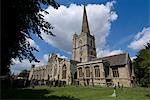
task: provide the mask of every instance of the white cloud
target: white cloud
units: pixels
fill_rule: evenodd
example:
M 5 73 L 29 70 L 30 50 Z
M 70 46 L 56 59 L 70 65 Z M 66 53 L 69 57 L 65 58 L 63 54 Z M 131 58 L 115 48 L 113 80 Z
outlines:
M 29 38 L 26 38 L 28 42 L 29 42 L 31 46 L 37 48 L 35 49 L 39 50 L 39 45 L 37 45 L 35 41 Z
M 28 71 L 31 67 L 31 63 L 26 59 L 22 61 L 22 63 L 18 61 L 20 60 L 17 59 L 12 59 L 13 63 L 15 64 L 11 66 L 11 72 L 14 73 L 18 73 L 22 70 L 27 69 Z
M 127 46 L 130 48 L 136 50 L 142 49 L 144 46 L 144 45 L 148 44 L 146 43 L 150 41 L 150 27 L 147 28 L 143 28 L 143 30 L 142 31 L 137 33 L 137 34 L 134 38 L 134 40 Z
M 98 57 L 102 57 L 114 55 L 124 53 L 124 51 L 119 49 L 117 50 L 112 50 L 107 49 L 103 50 L 98 50 L 98 55 L 97 53 Z
M 61 58 L 67 59 L 69 58 L 63 55 L 60 55 L 58 52 L 56 55 Z
M 57 37 L 53 37 L 44 33 L 42 33 L 42 36 L 45 41 L 46 42 L 60 49 L 70 53 L 72 48 L 72 37 L 75 32 L 77 32 L 77 34 L 80 34 L 81 32 L 81 28 L 83 12 L 83 4 L 82 6 L 74 4 L 72 4 L 68 7 L 62 5 L 57 9 L 52 8 L 54 7 L 49 6 L 47 10 L 50 13 L 47 15 L 45 15 L 45 20 L 46 20 L 51 23 L 54 28 L 52 31 L 56 36 Z M 104 48 L 106 48 L 106 39 L 109 34 L 109 32 L 111 28 L 111 23 L 116 20 L 118 16 L 114 10 L 113 12 L 113 6 L 115 2 L 116 1 L 111 1 L 113 2 L 108 2 L 104 5 L 105 4 L 90 4 L 86 6 L 87 13 L 90 30 L 91 34 L 94 34 L 96 39 L 96 45 L 98 57 L 106 56 L 115 54 L 122 53 L 123 51 L 119 49 L 120 50 L 113 50 L 105 49 L 104 51 Z M 23 63 L 18 62 L 20 61 L 15 60 L 16 64 L 11 67 L 12 71 L 14 72 L 18 72 L 24 69 L 30 69 L 32 64 L 40 65 L 44 65 L 47 64 L 48 58 L 48 54 L 44 54 L 42 59 L 39 60 L 42 62 L 38 63 L 31 63 L 27 60 L 24 60 Z M 29 41 L 33 47 L 39 48 L 39 47 L 34 41 L 30 40 Z M 57 53 L 58 56 L 63 58 L 68 59 L 68 58 L 62 55 L 58 54 Z
M 131 61 L 132 61 L 138 57 L 134 56 L 132 58 L 131 56 Z
M 48 57 L 49 55 L 48 54 L 44 54 L 43 59 L 44 61 L 42 62 L 48 62 Z
M 12 61 L 14 64 L 15 65 L 11 65 L 11 69 L 12 73 L 19 73 L 21 71 L 25 69 L 30 70 L 32 64 L 34 64 L 38 66 L 42 65 L 46 62 L 44 60 L 40 60 L 40 63 L 35 62 L 31 62 L 30 64 L 29 60 L 25 59 L 21 62 L 20 63 L 19 59 L 12 59 Z M 28 40 L 25 42 L 29 42 L 32 47 L 34 47 L 38 50 L 40 50 L 39 45 L 37 45 L 35 41 L 29 38 L 25 38 Z
M 117 2 L 114 0 L 110 2 L 105 3 L 107 4 L 105 5 L 110 8 L 108 9 L 112 9 L 114 4 Z
M 49 55 L 45 54 L 42 59 L 41 58 L 39 63 L 37 62 L 31 62 L 30 64 L 29 60 L 25 59 L 21 62 L 17 59 L 12 59 L 12 60 L 14 64 L 14 65 L 11 66 L 11 69 L 12 73 L 18 73 L 23 70 L 25 69 L 30 70 L 33 63 L 34 64 L 36 65 L 34 66 L 39 66 L 46 65 L 48 60 L 48 56 Z
M 72 4 L 68 7 L 62 5 L 57 9 L 52 8 L 54 7 L 49 6 L 47 10 L 50 13 L 47 15 L 45 15 L 45 19 L 49 22 L 54 26 L 54 29 L 52 31 L 56 36 L 57 37 L 53 37 L 42 33 L 42 36 L 46 42 L 50 44 L 67 52 L 71 52 L 72 44 L 72 37 L 75 32 L 77 32 L 77 34 L 80 34 L 81 32 L 81 28 L 83 12 L 83 4 L 82 6 L 74 4 Z M 111 28 L 111 23 L 116 20 L 118 16 L 117 16 L 116 12 L 113 11 L 113 6 L 115 2 L 116 1 L 111 1 L 113 2 L 109 2 L 104 5 L 105 4 L 90 4 L 86 6 L 87 14 L 90 28 L 91 34 L 94 34 L 96 38 L 96 47 L 99 49 L 103 49 L 106 44 L 106 39 L 109 34 L 109 32 Z
M 21 62 L 17 59 L 12 59 L 12 60 L 14 64 L 14 65 L 11 66 L 11 69 L 12 73 L 18 73 L 23 70 L 25 69 L 30 70 L 33 63 L 34 65 L 35 63 L 35 67 L 42 66 L 42 65 L 46 65 L 48 62 L 48 58 L 49 54 L 44 54 L 42 58 L 38 60 L 40 60 L 40 62 L 39 63 L 35 62 L 31 62 L 31 63 L 26 59 L 25 59 Z M 62 55 L 61 55 L 58 53 L 57 52 L 58 57 L 68 59 L 66 56 Z

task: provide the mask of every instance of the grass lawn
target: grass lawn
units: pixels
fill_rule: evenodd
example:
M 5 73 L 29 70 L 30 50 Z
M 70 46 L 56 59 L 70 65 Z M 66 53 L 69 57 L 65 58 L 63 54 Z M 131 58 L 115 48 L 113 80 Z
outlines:
M 39 100 L 37 99 L 44 100 L 42 99 L 57 100 L 150 100 L 150 88 L 124 88 L 123 90 L 119 89 L 117 89 L 116 94 L 117 92 L 117 97 L 111 97 L 111 95 L 113 92 L 113 88 L 109 88 L 91 87 L 77 87 L 73 86 L 61 87 L 56 87 L 38 86 L 33 89 L 32 88 L 16 89 L 10 89 L 2 90 L 2 98 L 5 99 L 20 99 L 18 100 L 25 99 L 34 99 Z

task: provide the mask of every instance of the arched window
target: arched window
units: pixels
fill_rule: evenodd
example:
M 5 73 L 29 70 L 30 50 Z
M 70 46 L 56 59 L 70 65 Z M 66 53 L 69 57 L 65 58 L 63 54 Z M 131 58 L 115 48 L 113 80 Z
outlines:
M 86 72 L 86 77 L 90 77 L 90 68 L 88 67 L 85 68 Z
M 80 62 L 82 62 L 82 58 L 80 58 Z
M 95 75 L 95 77 L 100 77 L 100 70 L 98 65 L 94 67 Z
M 43 68 L 42 73 L 42 77 L 44 80 L 45 73 L 44 75 L 45 71 Z
M 56 76 L 57 70 L 57 65 L 55 63 L 54 68 L 54 76 Z
M 49 81 L 50 77 L 48 74 L 48 79 Z
M 81 46 L 80 49 L 80 55 L 82 58 L 83 51 Z
M 42 77 L 41 76 L 41 71 L 39 74 L 39 79 L 40 81 Z
M 119 77 L 119 75 L 118 68 L 112 68 L 113 76 L 114 77 Z
M 66 75 L 67 69 L 65 63 L 62 68 L 62 79 L 66 79 Z
M 82 40 L 79 40 L 79 45 L 82 46 Z
M 77 72 L 75 72 L 74 75 L 74 79 L 77 79 Z
M 90 40 L 90 45 L 93 46 L 93 42 L 94 41 Z
M 91 55 L 93 55 L 93 51 L 91 51 Z
M 83 72 L 82 74 L 82 68 L 80 68 L 78 69 L 79 73 L 79 77 L 82 77 Z

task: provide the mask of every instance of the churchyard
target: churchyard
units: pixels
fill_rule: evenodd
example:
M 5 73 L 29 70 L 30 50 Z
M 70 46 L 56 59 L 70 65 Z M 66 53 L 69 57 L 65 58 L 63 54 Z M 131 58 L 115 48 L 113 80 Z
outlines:
M 114 89 L 111 87 L 106 88 L 102 87 L 81 86 L 73 86 L 57 87 L 39 86 L 35 86 L 34 88 L 30 87 L 26 88 L 22 88 L 2 89 L 1 93 L 2 97 L 2 99 L 19 99 L 19 100 L 23 99 L 24 100 L 29 99 L 44 100 L 42 99 L 55 100 L 150 100 L 150 88 L 143 88 L 139 87 L 133 88 L 117 88 L 116 91 L 117 97 L 112 97 L 112 96 Z

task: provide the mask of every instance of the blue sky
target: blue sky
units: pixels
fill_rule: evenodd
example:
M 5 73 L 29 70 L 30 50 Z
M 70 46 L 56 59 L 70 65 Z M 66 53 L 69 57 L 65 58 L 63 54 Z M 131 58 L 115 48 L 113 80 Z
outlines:
M 110 34 L 110 36 L 108 38 L 108 43 L 113 46 L 113 49 L 120 48 L 124 49 L 122 50 L 127 50 L 130 54 L 131 56 L 135 56 L 137 50 L 135 51 L 131 49 L 127 48 L 127 46 L 132 40 L 135 35 L 143 29 L 143 27 L 148 27 L 150 25 L 149 20 L 150 16 L 149 15 L 150 5 L 149 0 L 118 0 L 116 4 L 115 3 L 114 8 L 117 13 L 119 17 L 118 18 L 112 25 L 111 32 L 115 34 L 115 35 Z M 117 43 L 119 42 L 117 41 L 122 42 L 123 39 L 125 41 L 122 43 Z M 116 43 L 118 44 L 115 44 Z
M 50 14 L 44 18 L 49 21 L 54 27 L 53 33 L 56 34 L 56 37 L 48 36 L 43 34 L 44 40 L 40 40 L 40 39 L 33 35 L 34 42 L 33 40 L 31 45 L 39 47 L 39 52 L 33 52 L 36 56 L 41 62 L 39 65 L 47 64 L 47 60 L 48 54 L 53 52 L 58 54 L 60 57 L 64 57 L 64 58 L 68 57 L 70 60 L 71 56 L 71 44 L 72 34 L 68 33 L 76 32 L 80 34 L 82 18 L 82 10 L 84 2 L 87 6 L 87 10 L 89 22 L 90 26 L 91 25 L 90 29 L 92 33 L 90 34 L 95 34 L 96 38 L 97 50 L 99 56 L 97 57 L 105 56 L 118 53 L 127 52 L 129 53 L 131 57 L 135 57 L 137 52 L 139 51 L 148 40 L 150 36 L 150 0 L 114 0 L 116 1 L 108 0 L 56 0 L 61 6 L 57 11 L 54 9 L 50 7 L 47 8 L 47 12 L 48 10 Z M 17 73 L 24 69 L 28 69 L 28 71 L 31 67 L 31 64 L 26 60 L 24 60 L 22 64 L 16 60 L 13 61 L 17 64 L 12 65 L 12 72 Z M 63 22 L 66 18 L 67 19 L 65 23 Z M 95 32 L 99 32 L 99 34 L 97 33 L 93 33 Z M 98 19 L 99 17 L 99 20 L 95 20 Z M 75 16 L 77 15 L 78 17 Z M 69 16 L 68 18 L 66 17 Z M 69 18 L 71 17 L 72 19 Z M 98 21 L 99 23 L 96 22 Z

